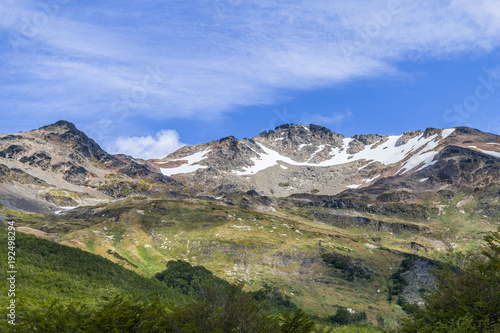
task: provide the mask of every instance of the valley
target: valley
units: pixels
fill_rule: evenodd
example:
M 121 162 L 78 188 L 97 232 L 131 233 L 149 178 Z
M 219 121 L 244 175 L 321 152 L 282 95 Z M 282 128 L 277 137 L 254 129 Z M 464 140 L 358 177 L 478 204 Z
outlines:
M 394 327 L 405 314 L 405 305 L 422 303 L 421 295 L 435 288 L 430 270 L 447 259 L 448 252 L 474 250 L 481 245 L 483 237 L 498 228 L 500 217 L 500 137 L 466 128 L 409 132 L 399 136 L 361 135 L 348 139 L 319 126 L 284 125 L 251 139 L 238 140 L 233 137 L 195 146 L 187 146 L 162 159 L 145 161 L 128 156 L 108 154 L 71 123 L 60 122 L 31 132 L 0 136 L 0 222 L 16 221 L 17 231 L 102 257 L 147 280 L 165 269 L 167 262 L 180 260 L 207 268 L 216 276 L 230 282 L 244 282 L 244 290 L 254 292 L 271 285 L 306 313 L 316 318 L 327 318 L 343 307 L 357 313 L 366 313 L 368 324 Z M 396 279 L 401 275 L 406 277 L 401 285 Z

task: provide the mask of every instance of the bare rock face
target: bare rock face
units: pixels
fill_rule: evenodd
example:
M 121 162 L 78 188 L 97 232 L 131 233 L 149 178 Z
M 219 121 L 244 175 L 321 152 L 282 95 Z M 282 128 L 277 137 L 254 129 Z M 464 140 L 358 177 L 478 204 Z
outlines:
M 386 136 L 376 134 L 372 134 L 364 135 L 366 134 L 363 134 L 359 135 L 354 135 L 353 138 L 356 141 L 358 141 L 364 145 L 369 145 L 373 144 L 378 143 L 385 140 L 386 138 Z
M 61 175 L 63 179 L 70 183 L 81 186 L 85 186 L 88 182 L 90 178 L 89 172 L 82 166 L 78 166 L 71 162 L 63 162 L 52 166 L 52 171 L 53 171 Z
M 253 191 L 266 196 L 283 197 L 298 193 L 311 193 L 319 195 L 335 195 L 344 192 L 385 202 L 410 201 L 424 191 L 438 191 L 446 187 L 450 190 L 468 187 L 487 186 L 499 180 L 500 140 L 498 136 L 463 127 L 445 130 L 429 128 L 424 131 L 413 131 L 398 135 L 362 134 L 347 138 L 322 126 L 287 124 L 279 126 L 274 130 L 264 132 L 251 139 L 237 139 L 231 136 L 207 143 L 183 147 L 161 160 L 145 161 L 124 155 L 111 155 L 102 150 L 97 143 L 69 122 L 61 121 L 39 129 L 14 135 L 0 135 L 0 163 L 10 170 L 18 170 L 57 189 L 88 194 L 80 198 L 115 198 L 143 192 L 159 193 L 166 187 L 188 186 L 181 191 L 203 195 L 220 196 L 228 193 Z M 35 199 L 46 196 L 42 185 L 37 185 L 43 193 L 38 194 L 32 189 L 25 194 Z
M 16 145 L 12 145 L 2 151 L 0 151 L 0 157 L 8 159 L 16 159 L 21 156 L 23 156 L 26 152 L 26 151 L 22 146 Z
M 43 152 L 37 152 L 32 155 L 28 157 L 29 156 L 23 156 L 19 161 L 23 163 L 26 163 L 32 166 L 37 167 L 43 170 L 48 170 L 51 166 L 52 157 L 50 157 L 47 153 Z
M 396 147 L 406 144 L 409 140 L 422 135 L 422 131 L 409 131 L 411 132 L 406 132 L 400 137 L 396 143 Z M 431 133 L 431 131 L 428 132 L 428 134 L 426 130 L 427 135 Z M 428 135 L 424 136 L 426 137 L 430 136 Z
M 73 158 L 81 161 L 86 159 L 92 161 L 102 164 L 106 168 L 116 168 L 124 166 L 125 164 L 114 156 L 107 153 L 93 140 L 88 137 L 85 133 L 78 130 L 74 124 L 66 121 L 59 121 L 51 125 L 45 126 L 35 131 L 42 137 L 40 138 L 44 140 L 48 143 L 61 148 L 58 152 L 63 153 L 72 154 Z
M 419 306 L 424 306 L 425 303 L 422 295 L 428 294 L 436 289 L 436 278 L 431 274 L 432 269 L 436 269 L 437 265 L 429 260 L 421 259 L 417 259 L 413 261 L 409 270 L 402 274 L 408 283 L 403 290 L 401 295 L 405 302 L 409 304 L 415 304 Z
M 414 192 L 419 193 L 428 189 L 437 190 L 444 185 L 469 186 L 489 185 L 499 177 L 495 167 L 500 155 L 500 141 L 498 136 L 467 128 L 443 129 L 428 128 L 424 131 L 410 131 L 398 136 L 387 136 L 376 134 L 362 134 L 347 138 L 320 126 L 308 125 L 284 124 L 273 130 L 261 133 L 252 139 L 238 139 L 229 137 L 203 144 L 185 147 L 158 161 L 156 165 L 173 178 L 200 189 L 204 192 L 218 195 L 227 190 L 241 191 L 254 190 L 263 195 L 280 197 L 298 193 L 310 193 L 335 195 L 344 191 L 372 193 L 380 200 L 388 202 L 410 200 L 415 197 Z M 391 183 L 395 188 L 386 188 Z
M 340 148 L 343 142 L 344 136 L 340 134 L 334 133 L 325 127 L 314 125 L 305 126 L 305 125 L 286 124 L 277 127 L 274 131 L 263 132 L 253 139 L 265 146 L 272 149 L 285 156 L 289 157 L 298 162 L 309 162 L 317 163 L 326 160 L 330 155 L 332 148 Z
M 67 195 L 81 199 L 82 203 L 94 200 L 104 200 L 113 197 L 119 197 L 171 185 L 175 187 L 180 185 L 170 178 L 165 176 L 152 164 L 146 161 L 135 159 L 129 156 L 108 154 L 93 140 L 83 132 L 78 130 L 73 123 L 65 121 L 59 121 L 53 124 L 34 130 L 16 135 L 0 135 L 0 164 L 3 164 L 0 186 L 6 188 L 16 186 L 15 191 L 22 197 L 47 204 L 77 202 L 71 198 L 62 196 Z M 65 194 L 49 193 L 49 191 L 60 190 Z M 122 186 L 114 186 L 113 183 L 123 183 Z M 118 188 L 118 191 L 109 191 L 110 188 Z M 134 184 L 141 182 L 141 186 Z

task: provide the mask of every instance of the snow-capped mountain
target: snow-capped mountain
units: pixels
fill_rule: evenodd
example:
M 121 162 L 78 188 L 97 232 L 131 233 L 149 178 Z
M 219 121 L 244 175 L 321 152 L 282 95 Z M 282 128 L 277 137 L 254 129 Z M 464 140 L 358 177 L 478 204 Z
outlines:
M 262 195 L 280 197 L 307 192 L 322 195 L 335 195 L 348 190 L 353 196 L 363 195 L 379 201 L 406 199 L 423 192 L 486 186 L 500 180 L 500 137 L 465 127 L 408 132 L 401 135 L 356 135 L 349 138 L 317 125 L 283 125 L 250 139 L 238 139 L 231 137 L 193 146 L 186 146 L 160 160 L 146 161 L 123 155 L 110 155 L 71 123 L 62 121 L 26 133 L 0 134 L 0 205 L 16 209 L 35 211 L 56 211 L 64 207 L 108 201 L 138 193 L 149 195 L 169 193 L 187 195 L 206 195 L 218 197 L 237 192 L 253 190 Z
M 157 162 L 163 174 L 189 184 L 209 193 L 227 192 L 229 190 L 255 190 L 265 195 L 283 196 L 295 193 L 310 192 L 332 195 L 346 190 L 367 187 L 383 179 L 421 174 L 426 175 L 424 170 L 444 159 L 441 155 L 447 147 L 463 148 L 462 156 L 475 152 L 476 159 L 487 161 L 492 158 L 497 164 L 500 159 L 500 140 L 498 136 L 463 127 L 446 129 L 435 129 L 429 128 L 424 131 L 413 131 L 398 135 L 356 135 L 352 137 L 345 137 L 320 126 L 287 124 L 278 127 L 273 131 L 264 132 L 253 138 L 238 140 L 232 137 L 193 146 L 187 146 L 180 149 Z M 430 177 L 421 176 L 417 182 L 424 186 Z

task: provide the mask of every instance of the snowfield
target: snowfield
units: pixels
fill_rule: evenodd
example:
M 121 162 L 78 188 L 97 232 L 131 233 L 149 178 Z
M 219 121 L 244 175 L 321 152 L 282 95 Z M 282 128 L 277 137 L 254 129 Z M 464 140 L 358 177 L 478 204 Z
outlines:
M 403 135 L 388 136 L 386 142 L 377 146 L 375 144 L 367 145 L 364 149 L 357 153 L 351 155 L 347 152 L 349 145 L 353 140 L 352 138 L 345 138 L 341 147 L 332 148 L 330 152 L 331 158 L 319 163 L 313 163 L 309 162 L 320 152 L 328 148 L 328 145 L 319 145 L 307 162 L 299 162 L 282 155 L 278 152 L 265 146 L 261 143 L 257 143 L 264 153 L 260 152 L 258 157 L 251 158 L 253 165 L 244 168 L 239 170 L 233 170 L 232 173 L 241 176 L 253 175 L 261 171 L 271 167 L 280 165 L 282 169 L 286 169 L 285 164 L 296 166 L 304 166 L 325 167 L 345 164 L 356 161 L 367 161 L 366 165 L 360 168 L 361 169 L 371 163 L 378 162 L 384 165 L 388 165 L 404 161 L 401 168 L 395 174 L 403 174 L 419 166 L 419 170 L 429 166 L 435 163 L 434 159 L 438 152 L 434 150 L 439 144 L 440 140 L 445 139 L 453 133 L 455 128 L 442 130 L 440 139 L 437 133 L 425 139 L 423 134 L 417 137 L 410 139 L 403 145 L 396 146 L 396 144 Z M 185 157 L 169 161 L 188 161 L 184 164 L 173 168 L 161 168 L 162 173 L 167 176 L 193 172 L 206 167 L 199 164 L 199 162 L 206 158 L 211 149 L 207 149 Z M 485 153 L 500 157 L 500 153 L 482 151 Z M 300 150 L 307 145 L 301 145 L 297 148 Z M 365 181 L 370 183 L 377 177 Z
M 403 164 L 403 168 L 399 171 L 404 173 L 414 168 L 423 163 L 422 169 L 432 164 L 434 157 L 439 152 L 431 151 L 439 145 L 438 134 L 436 134 L 424 139 L 423 135 L 411 139 L 405 144 L 396 147 L 396 142 L 403 136 L 389 136 L 387 141 L 383 144 L 373 148 L 374 144 L 368 145 L 360 152 L 353 154 L 348 154 L 347 151 L 352 138 L 345 138 L 341 148 L 334 148 L 331 153 L 332 157 L 331 159 L 318 163 L 302 162 L 298 162 L 258 143 L 264 152 L 258 158 L 252 158 L 254 165 L 246 168 L 242 171 L 233 171 L 234 174 L 241 175 L 251 175 L 279 164 L 279 161 L 292 165 L 301 166 L 309 166 L 324 167 L 345 164 L 355 161 L 361 160 L 365 160 L 370 163 L 377 162 L 387 165 L 400 162 L 406 158 L 410 153 L 420 151 Z M 443 139 L 447 137 L 453 133 L 455 129 L 444 129 L 441 134 Z M 320 146 L 311 158 L 326 147 Z
M 192 154 L 192 155 L 177 159 L 162 163 L 169 163 L 173 161 L 186 161 L 188 162 L 177 167 L 171 168 L 160 168 L 161 172 L 166 176 L 170 176 L 178 174 L 195 172 L 199 169 L 208 167 L 197 164 L 208 156 L 205 156 L 212 150 L 207 148 L 206 150 Z

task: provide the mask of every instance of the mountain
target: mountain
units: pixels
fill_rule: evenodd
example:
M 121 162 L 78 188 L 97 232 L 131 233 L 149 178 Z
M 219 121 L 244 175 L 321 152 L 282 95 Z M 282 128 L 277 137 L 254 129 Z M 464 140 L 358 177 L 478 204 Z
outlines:
M 248 291 L 275 290 L 307 313 L 326 318 L 333 315 L 340 308 L 366 314 L 369 322 L 375 323 L 383 317 L 387 326 L 394 326 L 407 304 L 422 304 L 421 292 L 427 293 L 435 287 L 431 271 L 449 250 L 465 251 L 478 248 L 485 234 L 496 229 L 500 220 L 500 137 L 464 127 L 409 132 L 396 136 L 358 135 L 348 138 L 316 125 L 283 125 L 250 139 L 227 138 L 182 148 L 162 159 L 146 161 L 127 156 L 108 154 L 71 123 L 62 121 L 27 133 L 0 135 L 0 227 L 6 228 L 7 221 L 16 221 L 17 230 L 98 255 L 142 275 L 151 276 L 163 270 L 167 261 L 180 260 L 205 267 L 218 277 L 231 281 L 244 281 Z
M 124 197 L 133 193 L 157 191 L 164 191 L 169 187 L 178 185 L 174 180 L 161 174 L 157 168 L 149 162 L 122 155 L 110 155 L 100 148 L 98 144 L 76 128 L 74 124 L 64 121 L 60 121 L 28 132 L 5 135 L 0 134 L 0 204 L 9 208 L 42 212 L 59 211 L 64 207 L 82 204 L 94 204 Z
M 401 135 L 386 136 L 374 134 L 358 135 L 348 138 L 317 125 L 301 125 L 288 124 L 277 127 L 274 131 L 264 132 L 251 139 L 238 139 L 229 137 L 207 143 L 182 148 L 155 163 L 164 174 L 208 194 L 221 195 L 231 192 L 254 190 L 262 195 L 282 197 L 297 193 L 311 192 L 327 195 L 335 195 L 349 189 L 365 189 L 375 185 L 379 188 L 383 184 L 405 182 L 405 188 L 411 187 L 415 192 L 431 188 L 464 187 L 485 186 L 499 179 L 500 137 L 467 128 L 435 129 L 429 128 L 424 131 L 407 132 Z M 468 165 L 469 160 L 475 161 Z

